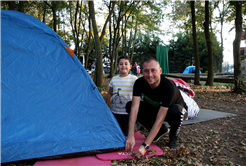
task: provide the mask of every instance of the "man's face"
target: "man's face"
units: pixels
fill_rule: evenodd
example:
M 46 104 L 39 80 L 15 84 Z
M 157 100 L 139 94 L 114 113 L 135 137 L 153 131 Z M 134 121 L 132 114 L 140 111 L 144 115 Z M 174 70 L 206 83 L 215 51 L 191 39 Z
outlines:
M 155 88 L 159 85 L 160 81 L 160 76 L 162 72 L 162 70 L 159 65 L 155 60 L 151 60 L 150 62 L 145 62 L 143 66 L 143 74 L 145 79 L 149 84 L 151 88 Z

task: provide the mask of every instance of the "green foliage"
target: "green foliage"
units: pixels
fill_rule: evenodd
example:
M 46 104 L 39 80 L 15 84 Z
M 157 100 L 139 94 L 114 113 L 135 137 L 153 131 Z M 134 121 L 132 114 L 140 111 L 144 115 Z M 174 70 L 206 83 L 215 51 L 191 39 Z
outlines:
M 172 26 L 178 28 L 182 31 L 184 31 L 188 33 L 192 32 L 192 25 L 190 1 L 177 1 L 170 3 L 172 10 L 167 16 L 171 19 L 172 23 Z M 204 21 L 205 15 L 204 6 L 204 2 L 202 1 L 196 1 L 195 4 L 196 14 L 196 27 L 197 31 L 200 31 L 204 29 L 203 23 Z
M 136 62 L 138 62 L 139 63 L 141 68 L 142 68 L 142 64 L 144 61 L 146 59 L 150 57 L 156 57 L 156 48 L 158 45 L 162 45 L 162 40 L 154 33 L 152 33 L 148 31 L 145 33 L 138 33 L 135 43 L 135 46 L 133 59 L 133 63 Z M 122 52 L 119 52 L 119 56 L 121 53 Z
M 193 59 L 192 60 L 193 55 L 193 51 L 191 47 L 190 37 L 187 35 L 180 33 L 178 33 L 172 37 L 175 38 L 169 41 L 170 42 L 168 56 L 169 60 L 169 72 L 172 73 L 182 73 L 187 66 L 189 66 Z
M 241 61 L 245 59 L 246 59 L 246 53 L 245 55 L 241 55 Z
M 168 54 L 169 58 L 169 72 L 172 73 L 182 73 L 185 69 L 187 66 L 191 65 L 192 62 L 194 62 L 193 40 L 192 36 L 182 33 L 178 33 L 173 36 L 174 39 L 170 40 L 169 50 Z M 201 72 L 203 73 L 208 70 L 208 55 L 207 51 L 206 40 L 203 32 L 197 32 L 198 48 L 198 53 L 199 55 Z M 213 50 L 214 58 L 216 58 L 216 63 L 218 69 L 219 63 L 219 56 L 221 53 L 220 49 L 220 44 L 217 40 L 216 36 L 213 36 L 212 40 L 213 44 Z
M 8 4 L 9 1 L 1 1 L 1 9 L 6 10 L 8 10 L 9 7 Z

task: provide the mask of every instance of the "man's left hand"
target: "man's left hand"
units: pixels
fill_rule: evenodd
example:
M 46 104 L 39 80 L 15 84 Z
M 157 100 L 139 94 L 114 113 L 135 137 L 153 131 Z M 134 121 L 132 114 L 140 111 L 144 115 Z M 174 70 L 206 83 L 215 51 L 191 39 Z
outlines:
M 143 145 L 139 145 L 141 146 L 133 153 L 133 157 L 139 158 L 143 157 L 146 152 L 146 150 Z

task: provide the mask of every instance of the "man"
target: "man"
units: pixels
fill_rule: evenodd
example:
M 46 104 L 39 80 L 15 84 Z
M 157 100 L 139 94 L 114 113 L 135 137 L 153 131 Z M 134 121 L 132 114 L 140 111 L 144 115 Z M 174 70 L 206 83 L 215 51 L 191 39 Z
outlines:
M 148 149 L 152 141 L 155 142 L 159 140 L 159 138 L 163 136 L 169 132 L 169 130 L 163 123 L 164 120 L 168 122 L 171 128 L 169 135 L 170 142 L 168 146 L 172 149 L 179 149 L 178 139 L 178 135 L 181 125 L 183 121 L 187 116 L 187 107 L 181 95 L 179 90 L 176 86 L 173 81 L 167 79 L 163 76 L 161 76 L 162 70 L 158 61 L 153 58 L 151 58 L 144 62 L 143 67 L 143 77 L 136 80 L 133 88 L 133 100 L 127 103 L 126 107 L 126 111 L 130 114 L 129 123 L 129 128 L 128 135 L 125 146 L 125 151 L 132 152 L 135 144 L 134 131 L 134 127 L 136 120 L 141 123 L 144 127 L 150 131 L 144 142 L 138 148 L 133 154 L 134 156 L 139 158 L 143 156 Z

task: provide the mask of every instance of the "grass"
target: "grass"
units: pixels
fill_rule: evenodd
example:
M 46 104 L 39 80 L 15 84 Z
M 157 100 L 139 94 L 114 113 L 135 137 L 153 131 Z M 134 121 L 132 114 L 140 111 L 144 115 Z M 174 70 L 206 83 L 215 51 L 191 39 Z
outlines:
M 213 85 L 216 86 L 227 86 L 234 87 L 234 84 L 230 83 L 226 83 L 214 82 Z M 201 81 L 199 82 L 203 85 L 205 85 L 206 81 Z

